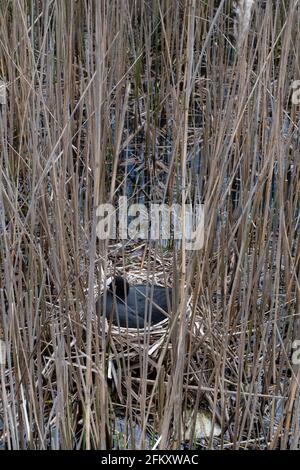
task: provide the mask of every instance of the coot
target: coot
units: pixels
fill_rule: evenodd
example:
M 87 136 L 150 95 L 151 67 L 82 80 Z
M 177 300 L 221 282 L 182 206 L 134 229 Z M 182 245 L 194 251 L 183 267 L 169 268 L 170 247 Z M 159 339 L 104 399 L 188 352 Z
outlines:
M 168 309 L 168 300 L 170 306 L 172 301 L 171 289 L 155 285 L 147 284 L 142 284 L 130 286 L 127 280 L 120 276 L 116 276 L 107 288 L 106 297 L 106 305 L 104 293 L 97 300 L 96 308 L 98 313 L 102 313 L 105 305 L 106 315 L 109 322 L 111 318 L 112 323 L 121 327 L 136 328 L 142 328 L 147 324 L 151 323 L 151 325 L 156 324 L 163 320 L 167 317 Z

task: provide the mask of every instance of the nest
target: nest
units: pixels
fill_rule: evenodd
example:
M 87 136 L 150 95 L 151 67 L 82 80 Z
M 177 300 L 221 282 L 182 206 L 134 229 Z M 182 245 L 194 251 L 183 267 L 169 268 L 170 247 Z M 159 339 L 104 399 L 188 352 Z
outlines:
M 130 375 L 131 380 L 137 384 L 136 391 L 136 404 L 138 404 L 138 387 L 142 381 L 147 380 L 150 385 L 163 372 L 163 380 L 167 381 L 179 353 L 188 356 L 193 351 L 194 362 L 199 364 L 200 359 L 203 355 L 200 351 L 204 343 L 203 318 L 201 308 L 197 305 L 193 305 L 191 294 L 187 299 L 186 306 L 182 314 L 177 305 L 174 309 L 174 298 L 172 311 L 169 318 L 164 320 L 157 324 L 143 328 L 127 328 L 106 324 L 106 332 L 108 343 L 108 367 L 107 374 L 118 391 L 119 399 L 123 401 L 122 389 Z M 158 253 L 152 254 L 147 252 L 147 267 L 142 263 L 146 257 L 141 247 L 136 247 L 130 254 L 130 265 L 124 270 L 124 253 L 115 252 L 111 264 L 114 269 L 108 270 L 109 277 L 117 275 L 125 276 L 131 285 L 150 282 L 156 285 L 172 287 L 172 260 L 159 256 Z M 105 285 L 104 282 L 98 291 L 103 292 Z M 191 380 L 191 384 L 196 384 L 196 380 Z M 179 316 L 184 315 L 184 319 Z

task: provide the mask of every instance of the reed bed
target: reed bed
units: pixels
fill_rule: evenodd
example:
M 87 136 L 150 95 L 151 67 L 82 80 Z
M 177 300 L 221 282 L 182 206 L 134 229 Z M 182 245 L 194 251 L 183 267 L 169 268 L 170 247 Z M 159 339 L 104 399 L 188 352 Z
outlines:
M 110 448 L 299 449 L 300 426 L 299 361 L 300 319 L 300 201 L 299 104 L 295 99 L 299 77 L 299 0 L 262 1 L 74 0 L 5 0 L 0 3 L 0 313 L 0 446 L 9 449 L 105 449 Z M 181 244 L 164 240 L 99 240 L 96 233 L 99 204 L 110 202 L 117 206 L 118 197 L 125 195 L 130 203 L 205 204 L 204 248 L 188 251 L 184 238 Z M 95 312 L 95 300 L 114 273 L 125 275 L 131 283 L 149 280 L 173 287 L 174 299 L 170 320 L 140 332 L 110 327 Z M 204 437 L 197 432 L 200 410 L 205 412 L 211 427 Z

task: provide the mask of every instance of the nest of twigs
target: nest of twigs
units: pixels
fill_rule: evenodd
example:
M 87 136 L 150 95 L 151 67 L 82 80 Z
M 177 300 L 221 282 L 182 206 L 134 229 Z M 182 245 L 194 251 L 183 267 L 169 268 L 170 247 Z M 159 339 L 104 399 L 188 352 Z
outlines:
M 178 354 L 193 355 L 195 363 L 199 363 L 202 356 L 206 362 L 209 355 L 200 353 L 204 342 L 203 317 L 200 306 L 193 304 L 192 295 L 188 295 L 185 308 L 181 308 L 177 300 L 177 304 L 173 294 L 172 307 L 169 317 L 157 324 L 138 329 L 134 328 L 125 328 L 106 323 L 106 331 L 108 342 L 108 378 L 112 380 L 118 390 L 122 389 L 121 384 L 128 379 L 128 371 L 130 367 L 130 375 L 138 381 L 149 379 L 150 384 L 163 369 L 164 379 L 167 380 Z M 152 254 L 147 251 L 147 267 L 143 262 L 146 257 L 142 247 L 136 247 L 130 254 L 130 263 L 124 271 L 124 253 L 118 254 L 118 249 L 114 255 L 112 261 L 113 270 L 108 273 L 112 276 L 121 275 L 126 277 L 130 285 L 151 282 L 157 285 L 173 287 L 171 280 L 172 276 L 172 260 L 162 257 L 158 253 Z M 105 288 L 103 284 L 100 292 Z M 191 379 L 191 383 L 197 383 Z

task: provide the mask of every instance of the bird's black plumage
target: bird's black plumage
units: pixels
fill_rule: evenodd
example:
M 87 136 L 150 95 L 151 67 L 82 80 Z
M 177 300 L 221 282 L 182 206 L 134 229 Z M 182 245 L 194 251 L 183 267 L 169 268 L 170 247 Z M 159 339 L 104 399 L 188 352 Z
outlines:
M 147 324 L 156 324 L 168 317 L 168 301 L 170 307 L 172 302 L 171 289 L 155 285 L 149 284 L 129 285 L 128 281 L 120 276 L 116 276 L 107 289 L 106 296 L 103 294 L 98 298 L 96 307 L 98 313 L 104 313 L 104 308 L 107 319 L 113 323 L 122 327 L 137 328 L 142 328 Z

